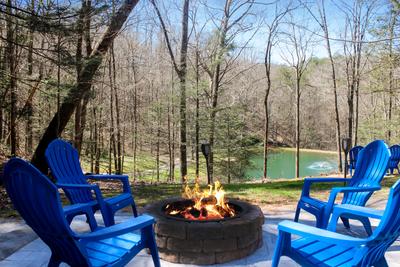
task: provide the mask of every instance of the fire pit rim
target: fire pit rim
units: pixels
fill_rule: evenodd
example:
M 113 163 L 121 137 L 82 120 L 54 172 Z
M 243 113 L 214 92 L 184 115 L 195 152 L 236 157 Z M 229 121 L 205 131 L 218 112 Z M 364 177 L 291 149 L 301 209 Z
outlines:
M 228 220 L 213 221 L 209 220 L 204 221 L 192 220 L 180 220 L 174 217 L 169 217 L 162 211 L 161 207 L 172 201 L 182 199 L 176 197 L 153 202 L 153 203 L 146 206 L 144 212 L 148 213 L 154 217 L 156 221 L 154 230 L 159 251 L 160 257 L 165 260 L 176 263 L 206 265 L 219 263 L 223 263 L 248 256 L 261 246 L 263 242 L 262 233 L 262 226 L 264 222 L 264 216 L 259 206 L 243 201 L 235 199 L 229 200 L 247 208 L 238 215 Z
M 170 216 L 165 213 L 162 208 L 166 206 L 169 202 L 178 201 L 184 199 L 181 197 L 172 197 L 150 203 L 144 207 L 144 212 L 149 214 L 154 217 L 155 217 L 156 221 L 160 221 L 182 223 L 197 224 L 201 224 L 209 222 L 210 223 L 221 223 L 223 224 L 236 222 L 240 219 L 249 219 L 249 212 L 250 213 L 254 213 L 250 217 L 254 217 L 260 210 L 258 206 L 250 203 L 246 201 L 232 198 L 228 198 L 228 201 L 237 205 L 241 207 L 242 211 L 238 215 L 231 217 L 221 219 L 207 220 L 191 220 Z

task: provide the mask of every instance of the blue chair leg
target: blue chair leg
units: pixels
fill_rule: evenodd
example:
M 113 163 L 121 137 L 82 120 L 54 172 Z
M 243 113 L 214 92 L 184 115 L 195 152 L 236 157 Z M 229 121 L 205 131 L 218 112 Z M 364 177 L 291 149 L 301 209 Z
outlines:
M 345 226 L 346 229 L 349 229 L 350 227 L 349 219 L 344 217 L 340 217 L 342 221 L 344 226 Z
M 301 209 L 300 207 L 300 203 L 298 203 L 295 214 L 294 221 L 297 222 L 298 222 Z
M 321 229 L 325 229 L 327 225 L 323 218 L 324 217 L 320 217 L 316 216 L 316 227 Z
M 274 252 L 272 260 L 272 267 L 278 267 L 280 259 L 280 258 L 283 254 L 283 252 L 285 248 L 285 246 L 288 246 L 290 241 L 290 234 L 283 232 L 279 231 L 275 249 Z
M 67 221 L 69 225 L 70 225 L 75 215 L 71 214 L 69 215 L 67 215 L 66 218 Z
M 149 249 L 152 256 L 153 262 L 155 267 L 159 267 L 161 266 L 158 251 L 157 245 L 155 239 L 153 228 L 153 226 L 152 225 L 145 227 L 142 231 L 142 235 L 146 236 L 144 240 L 147 240 L 148 243 L 147 246 Z
M 115 218 L 114 220 L 115 214 L 116 211 L 115 211 L 110 208 L 110 211 L 107 213 L 109 214 L 108 219 L 109 225 L 114 225 L 115 223 Z
M 131 205 L 134 216 L 135 217 L 139 216 L 138 215 L 136 207 L 134 203 L 131 204 Z
M 94 215 L 93 211 L 91 209 L 87 211 L 86 216 L 86 220 L 89 225 L 92 232 L 96 230 L 98 226 L 96 221 Z
M 369 218 L 363 217 L 359 218 L 359 219 L 363 225 L 369 237 L 370 236 L 372 235 L 372 229 L 371 224 Z
M 375 263 L 374 266 L 379 267 L 389 267 L 389 266 L 384 256 L 380 259 L 380 260 Z
M 52 254 L 50 260 L 48 264 L 48 267 L 58 267 L 61 263 L 61 262 L 58 258 L 53 255 L 55 254 Z

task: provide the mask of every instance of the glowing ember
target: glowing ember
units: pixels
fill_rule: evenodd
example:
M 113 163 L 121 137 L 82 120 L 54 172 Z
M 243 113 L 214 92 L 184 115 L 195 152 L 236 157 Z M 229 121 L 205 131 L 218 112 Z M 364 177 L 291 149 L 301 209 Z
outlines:
M 206 220 L 221 219 L 235 216 L 235 211 L 225 200 L 225 192 L 218 180 L 213 186 L 209 184 L 209 189 L 201 190 L 197 182 L 192 190 L 188 185 L 186 185 L 183 192 L 183 196 L 186 200 L 181 202 L 167 205 L 165 209 L 168 215 L 182 217 L 189 220 Z

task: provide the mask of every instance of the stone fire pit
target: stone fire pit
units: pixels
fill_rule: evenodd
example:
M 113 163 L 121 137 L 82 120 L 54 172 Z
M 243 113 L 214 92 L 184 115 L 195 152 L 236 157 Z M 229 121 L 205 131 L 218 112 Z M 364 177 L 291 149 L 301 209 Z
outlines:
M 165 207 L 169 204 L 183 199 L 175 198 L 157 202 L 146 207 L 145 212 L 150 214 L 155 217 L 156 221 L 155 228 L 156 240 L 159 250 L 160 258 L 170 262 L 188 264 L 198 264 L 202 265 L 219 263 L 223 263 L 242 258 L 251 254 L 262 245 L 262 226 L 264 222 L 264 217 L 261 209 L 257 206 L 238 200 L 229 200 L 229 203 L 237 207 L 239 211 L 236 216 L 219 220 L 195 221 L 172 217 L 165 214 Z

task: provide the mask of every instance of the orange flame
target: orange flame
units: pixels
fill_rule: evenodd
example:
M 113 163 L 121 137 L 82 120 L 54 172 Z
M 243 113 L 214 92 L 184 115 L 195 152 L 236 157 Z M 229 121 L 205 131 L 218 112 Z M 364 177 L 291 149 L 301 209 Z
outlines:
M 229 206 L 225 199 L 225 192 L 220 182 L 216 181 L 214 186 L 208 184 L 208 189 L 201 190 L 199 185 L 200 184 L 196 183 L 192 190 L 187 183 L 182 194 L 183 198 L 190 199 L 194 201 L 194 205 L 187 207 L 182 210 L 172 210 L 168 211 L 168 214 L 173 215 L 179 214 L 187 219 L 194 220 L 222 219 L 226 217 L 231 217 L 235 215 L 234 209 Z

